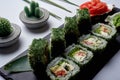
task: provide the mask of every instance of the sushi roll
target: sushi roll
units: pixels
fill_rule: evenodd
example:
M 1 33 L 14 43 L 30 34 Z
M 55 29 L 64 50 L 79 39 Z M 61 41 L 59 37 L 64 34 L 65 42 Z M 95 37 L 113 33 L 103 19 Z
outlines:
M 81 37 L 80 37 L 78 41 L 80 44 L 88 49 L 89 49 L 94 52 L 95 52 L 99 51 L 97 52 L 102 51 L 106 48 L 107 44 L 107 41 L 106 40 L 96 36 L 89 34 L 88 35 L 84 35 Z
M 66 47 L 65 34 L 63 28 L 53 28 L 51 34 L 51 38 L 50 42 L 51 48 L 51 55 L 53 58 L 58 56 L 62 54 L 64 51 Z
M 65 34 L 66 44 L 67 46 L 73 44 L 71 43 L 76 43 L 78 38 L 79 38 L 80 33 L 77 25 L 76 18 L 74 17 L 66 17 L 65 19 L 64 28 Z
M 99 24 L 95 24 L 92 28 L 92 33 L 97 36 L 98 36 L 107 40 L 109 40 L 113 38 L 113 35 L 114 37 L 116 33 L 116 29 L 108 25 L 101 23 L 97 23 Z
M 80 32 L 84 34 L 90 33 L 89 32 L 91 29 L 91 22 L 90 15 L 88 9 L 84 8 L 86 9 L 80 9 L 82 10 L 78 9 L 76 15 L 76 19 L 78 26 Z
M 120 29 L 120 12 L 118 12 L 110 16 L 109 16 L 104 20 L 110 24 L 110 25 L 118 30 L 119 33 Z
M 48 43 L 48 41 L 44 39 L 34 39 L 32 42 L 32 43 L 29 48 L 28 53 L 28 57 L 30 65 L 33 70 L 34 73 L 39 75 L 40 76 L 41 75 L 43 79 L 44 80 L 45 76 L 44 78 L 45 74 L 46 67 L 50 60 L 50 56 L 49 52 L 50 54 Z
M 93 53 L 85 48 L 81 47 L 83 46 L 72 44 L 74 45 L 69 46 L 66 50 L 65 56 L 69 59 L 75 62 L 80 66 L 84 66 L 85 65 L 92 60 L 93 56 Z M 68 50 L 67 51 L 67 49 L 68 49 Z
M 47 74 L 50 78 L 52 80 L 68 80 L 76 75 L 80 70 L 79 66 L 74 63 L 73 61 L 66 59 L 65 59 L 61 57 L 59 57 L 55 58 L 52 62 L 49 63 L 46 70 Z

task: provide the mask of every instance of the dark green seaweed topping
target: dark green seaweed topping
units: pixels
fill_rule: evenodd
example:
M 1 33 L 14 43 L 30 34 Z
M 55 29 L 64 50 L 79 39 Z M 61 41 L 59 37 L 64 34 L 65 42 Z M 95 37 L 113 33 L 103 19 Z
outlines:
M 13 29 L 11 26 L 10 22 L 8 22 L 10 21 L 4 18 L 0 18 L 0 37 L 4 37 L 7 36 L 12 33 Z
M 77 10 L 76 19 L 78 24 L 81 23 L 82 23 L 83 19 L 86 20 L 90 19 L 90 15 L 88 9 L 80 9 L 82 10 L 78 9 Z M 84 25 L 84 27 L 85 27 L 85 26 Z
M 51 56 L 54 57 L 58 56 L 63 53 L 66 47 L 65 34 L 63 28 L 54 28 L 52 29 L 51 38 Z
M 80 34 L 77 24 L 76 19 L 75 17 L 66 17 L 65 20 L 64 27 L 65 33 L 66 45 L 68 46 L 72 44 L 72 43 L 76 43 L 78 38 Z
M 90 15 L 88 9 L 80 9 L 82 10 L 78 9 L 77 8 L 76 19 L 78 25 L 79 31 L 83 34 L 88 34 L 91 29 L 91 20 Z
M 65 41 L 65 34 L 63 28 L 52 28 L 51 39 L 55 41 L 61 40 Z
M 64 27 L 65 33 L 72 33 L 77 35 L 75 36 L 79 36 L 79 32 L 77 24 L 76 19 L 75 17 L 67 17 L 66 16 L 65 21 Z
M 46 65 L 48 63 L 49 57 L 49 52 L 48 45 L 48 41 L 44 39 L 34 39 L 32 42 L 32 43 L 29 49 L 28 55 L 31 67 L 33 68 L 37 65 L 39 64 L 37 63 L 40 63 L 44 65 Z

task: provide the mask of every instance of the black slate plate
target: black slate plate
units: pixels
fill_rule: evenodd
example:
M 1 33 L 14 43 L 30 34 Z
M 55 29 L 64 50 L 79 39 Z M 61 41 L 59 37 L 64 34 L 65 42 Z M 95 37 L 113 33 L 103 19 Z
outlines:
M 75 80 L 92 80 L 93 78 L 104 66 L 118 51 L 120 48 L 120 35 L 118 35 L 114 40 L 110 42 L 104 52 L 102 52 L 102 54 L 93 58 L 93 61 L 92 59 L 91 63 L 84 67 L 78 75 L 78 78 Z M 37 79 L 33 72 L 27 72 L 17 73 L 11 74 L 3 69 L 4 67 L 0 69 L 2 72 L 8 76 L 10 76 L 10 77 L 14 79 L 12 80 L 43 80 L 41 79 Z M 120 11 L 120 9 L 116 8 L 114 8 L 114 10 L 110 13 L 109 14 L 109 15 L 117 12 Z M 27 50 L 25 51 L 20 55 L 16 58 L 14 59 L 16 59 L 27 54 Z M 104 22 L 103 20 L 105 19 L 108 14 L 106 15 L 100 18 L 103 18 L 99 20 L 102 20 L 98 22 Z M 49 40 L 50 36 L 50 34 L 46 36 L 46 37 L 44 38 Z M 93 24 L 97 22 L 94 22 L 95 18 L 92 19 L 93 23 L 92 21 Z M 59 26 L 62 27 L 63 27 L 63 25 Z M 47 78 L 46 80 L 48 80 Z

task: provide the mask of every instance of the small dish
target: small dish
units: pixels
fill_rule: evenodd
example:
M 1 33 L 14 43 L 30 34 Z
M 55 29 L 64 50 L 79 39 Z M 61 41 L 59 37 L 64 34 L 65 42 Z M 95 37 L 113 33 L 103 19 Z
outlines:
M 11 25 L 13 29 L 12 33 L 9 35 L 4 37 L 0 37 L 0 47 L 7 47 L 15 43 L 18 39 L 21 33 L 21 29 L 18 25 L 11 23 Z

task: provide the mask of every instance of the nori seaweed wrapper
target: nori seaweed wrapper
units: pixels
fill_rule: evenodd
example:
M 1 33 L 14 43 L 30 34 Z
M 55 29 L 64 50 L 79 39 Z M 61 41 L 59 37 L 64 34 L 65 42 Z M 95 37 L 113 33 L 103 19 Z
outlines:
M 72 61 L 68 59 L 65 59 L 61 57 L 58 57 L 56 58 L 48 64 L 46 71 L 48 76 L 50 79 L 51 80 L 74 80 L 72 79 L 76 80 L 75 77 L 76 79 L 76 75 L 78 75 L 79 71 L 80 73 L 80 68 L 77 64 Z M 57 64 L 57 66 L 61 64 L 63 63 L 61 62 L 65 62 L 69 64 L 74 67 L 74 69 L 69 71 L 67 70 L 68 69 L 64 67 L 66 66 L 63 67 L 68 71 L 66 75 L 64 76 L 58 76 L 54 75 L 54 73 L 50 70 L 52 66 L 53 67 L 56 66 Z M 79 76 L 77 76 L 77 77 L 78 77 Z
M 86 35 L 83 35 L 83 36 L 79 38 L 78 43 L 85 47 L 86 48 L 96 53 L 96 52 L 99 53 L 103 51 L 104 51 L 104 50 L 107 46 L 108 42 L 104 39 L 90 34 Z
M 82 34 L 86 34 L 89 33 L 90 29 L 91 31 L 91 20 L 90 15 L 88 9 L 84 8 L 86 9 L 80 9 L 82 10 L 78 9 L 77 8 L 76 19 L 78 26 L 79 30 Z
M 99 23 L 95 24 L 92 28 L 92 33 L 97 36 L 103 38 L 107 40 L 111 40 L 114 36 L 115 38 L 116 31 L 117 33 L 116 29 L 108 25 L 102 23 Z
M 73 61 L 76 63 L 81 67 L 81 66 L 85 66 L 86 64 L 89 63 L 92 59 L 93 58 L 93 53 L 80 45 L 75 45 L 75 44 L 73 44 L 66 49 L 66 53 L 64 54 L 66 58 L 67 57 L 69 59 Z M 80 56 L 79 58 L 78 56 Z M 75 55 L 78 54 L 78 55 Z M 75 56 L 77 56 L 75 57 Z M 77 57 L 77 58 L 76 57 Z
M 80 34 L 77 24 L 76 19 L 76 17 L 66 17 L 65 19 L 64 28 L 65 34 L 66 44 L 67 46 L 73 44 L 71 43 L 76 43 L 78 38 L 79 38 Z
M 44 80 L 45 76 L 45 71 L 46 67 L 50 60 L 50 56 L 49 52 L 50 54 L 49 50 L 48 41 L 44 39 L 34 39 L 32 42 L 32 43 L 29 48 L 28 53 L 28 57 L 30 65 L 33 70 L 35 74 L 37 74 L 44 77 L 42 77 L 43 79 Z
M 51 46 L 51 55 L 52 57 L 56 57 L 62 54 L 64 51 L 66 47 L 65 34 L 63 28 L 53 28 L 51 34 L 51 44 L 50 42 Z

